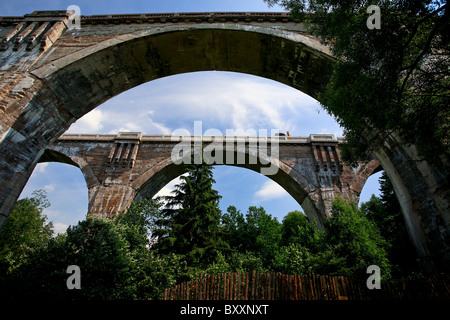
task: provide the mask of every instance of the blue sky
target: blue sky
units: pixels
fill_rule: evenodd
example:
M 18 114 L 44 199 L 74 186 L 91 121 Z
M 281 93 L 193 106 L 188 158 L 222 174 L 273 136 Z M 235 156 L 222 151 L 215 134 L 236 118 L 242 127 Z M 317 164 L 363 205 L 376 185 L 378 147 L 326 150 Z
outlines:
M 174 76 L 151 81 L 114 97 L 74 123 L 67 132 L 76 133 L 116 133 L 120 131 L 139 131 L 145 134 L 170 134 L 181 127 L 192 131 L 194 121 L 202 121 L 203 130 L 214 128 L 225 133 L 226 129 L 260 129 L 290 131 L 291 135 L 304 136 L 314 133 L 330 133 L 342 137 L 342 129 L 320 106 L 314 99 L 292 88 L 270 80 L 248 75 L 224 72 L 199 72 Z M 82 15 L 134 13 L 241 11 L 283 11 L 280 7 L 270 8 L 261 0 L 183 1 L 55 1 L 18 1 L 0 3 L 0 16 L 21 16 L 36 10 L 65 10 L 70 4 L 79 5 Z M 30 196 L 32 191 L 38 189 L 45 189 L 52 205 L 44 212 L 54 224 L 56 232 L 64 232 L 67 227 L 85 218 L 88 198 L 86 185 L 80 170 L 72 166 L 56 163 L 45 163 L 37 166 L 20 197 Z M 222 196 L 220 207 L 224 212 L 229 205 L 234 205 L 245 214 L 249 206 L 262 206 L 280 221 L 288 212 L 303 209 L 283 189 L 266 177 L 249 170 L 227 166 L 218 166 L 214 168 L 215 188 Z M 367 201 L 372 193 L 378 194 L 378 174 L 371 177 L 363 190 L 362 201 Z M 174 181 L 161 190 L 159 194 L 168 194 L 174 185 Z

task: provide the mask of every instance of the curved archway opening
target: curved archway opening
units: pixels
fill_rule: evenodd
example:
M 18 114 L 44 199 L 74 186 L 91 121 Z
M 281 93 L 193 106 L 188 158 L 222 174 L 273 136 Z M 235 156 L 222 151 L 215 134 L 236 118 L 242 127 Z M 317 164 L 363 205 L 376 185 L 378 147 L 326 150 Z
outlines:
M 319 40 L 295 31 L 282 31 L 272 28 L 254 26 L 250 27 L 236 24 L 206 26 L 199 24 L 188 28 L 177 26 L 153 29 L 129 34 L 125 37 L 119 37 L 113 41 L 98 42 L 93 46 L 62 57 L 52 64 L 52 69 L 44 65 L 33 70 L 34 75 L 45 80 L 47 85 L 61 101 L 71 114 L 78 118 L 115 96 L 123 92 L 146 82 L 169 76 L 192 72 L 213 70 L 245 73 L 271 79 L 295 88 L 313 97 L 317 97 L 326 85 L 331 74 L 334 58 L 329 54 L 329 49 L 321 44 Z
M 361 206 L 362 203 L 369 201 L 373 194 L 377 197 L 379 197 L 381 193 L 379 179 L 382 175 L 384 171 L 380 170 L 370 175 L 363 187 L 362 191 L 361 192 L 358 206 Z
M 338 137 L 343 135 L 343 130 L 335 120 L 323 110 L 318 101 L 303 92 L 276 81 L 261 77 L 242 73 L 219 71 L 200 71 L 164 77 L 137 86 L 118 95 L 102 104 L 72 124 L 66 133 L 96 133 L 115 134 L 120 131 L 142 132 L 146 134 L 172 134 L 176 129 L 183 128 L 193 133 L 194 121 L 202 120 L 203 130 L 214 128 L 225 134 L 227 129 L 243 130 L 254 129 L 267 129 L 269 134 L 271 129 L 288 130 L 292 136 L 307 136 L 312 133 L 330 133 Z
M 297 90 L 272 80 L 240 73 L 213 71 L 190 73 L 162 78 L 141 85 L 125 92 L 106 102 L 74 123 L 67 132 L 80 133 L 115 134 L 119 131 L 140 131 L 146 134 L 169 134 L 179 128 L 187 128 L 191 133 L 194 120 L 203 119 L 203 127 L 205 131 L 212 128 L 220 130 L 225 134 L 228 127 L 245 130 L 252 128 L 267 128 L 269 133 L 271 128 L 277 127 L 281 130 L 289 130 L 291 135 L 306 136 L 312 133 L 332 133 L 336 136 L 341 136 L 342 130 L 334 119 L 323 111 L 316 100 Z M 276 187 L 259 180 L 260 185 L 252 187 L 266 190 Z M 217 182 L 226 184 L 233 180 L 233 174 L 228 177 L 221 175 Z M 266 200 L 264 206 L 276 207 L 275 198 Z M 156 192 L 165 186 L 165 183 L 155 184 Z M 59 161 L 70 163 L 69 160 L 59 159 Z M 289 195 L 285 191 L 284 196 Z
M 264 176 L 266 180 L 259 181 L 261 190 L 257 191 L 257 195 L 265 200 L 272 198 L 272 192 L 278 193 L 276 197 L 280 194 L 292 196 L 299 205 L 303 206 L 304 211 L 310 221 L 316 221 L 321 230 L 323 227 L 323 223 L 326 218 L 325 213 L 320 210 L 315 202 L 310 197 L 310 193 L 314 192 L 314 188 L 309 183 L 308 178 L 289 166 L 281 160 L 280 161 L 270 162 L 267 166 L 258 161 L 263 159 L 259 153 L 258 156 L 252 155 L 250 149 L 243 152 L 235 149 L 232 151 L 220 151 L 224 160 L 229 156 L 238 157 L 247 156 L 259 159 L 252 164 L 250 162 L 230 164 L 224 161 L 214 165 L 215 168 L 220 167 L 237 167 L 257 172 L 261 176 L 260 172 L 262 172 L 270 166 L 271 175 Z M 136 190 L 134 200 L 140 200 L 149 197 L 153 197 L 162 189 L 178 177 L 187 171 L 184 164 L 176 164 L 170 158 L 166 158 L 150 168 L 137 179 L 133 182 L 133 186 Z M 251 183 L 240 176 L 239 183 L 250 189 L 252 188 Z M 222 176 L 222 181 L 236 182 L 232 175 Z M 236 193 L 237 195 L 242 196 L 242 194 Z
M 56 234 L 65 232 L 70 225 L 76 225 L 86 217 L 88 206 L 88 189 L 86 185 L 85 179 L 80 169 L 75 165 L 63 163 L 59 162 L 46 162 L 38 163 L 19 198 L 31 197 L 32 192 L 36 190 L 44 190 L 50 203 L 50 207 L 44 209 L 43 212 L 47 217 L 48 221 L 52 221 L 54 228 Z
M 213 187 L 222 197 L 219 203 L 219 206 L 222 212 L 226 212 L 229 206 L 234 206 L 242 212 L 246 212 L 250 206 L 263 207 L 267 213 L 271 215 L 281 222 L 284 217 L 288 213 L 296 210 L 304 212 L 300 204 L 285 190 L 277 183 L 265 176 L 248 169 L 234 166 L 222 165 L 224 166 L 214 166 L 213 169 L 214 178 L 216 182 Z M 170 196 L 175 187 L 180 181 L 179 176 L 168 183 L 154 195 L 154 197 L 163 196 Z

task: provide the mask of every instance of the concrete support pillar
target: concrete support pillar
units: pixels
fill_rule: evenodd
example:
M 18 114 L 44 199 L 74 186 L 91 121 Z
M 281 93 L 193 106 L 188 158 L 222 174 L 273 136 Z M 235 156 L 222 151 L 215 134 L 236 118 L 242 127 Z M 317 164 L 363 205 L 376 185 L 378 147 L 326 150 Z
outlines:
M 7 94 L 3 95 L 0 105 L 0 227 L 2 226 L 29 178 L 35 166 L 48 144 L 56 140 L 75 119 L 64 107 L 59 100 L 40 80 L 24 75 Z M 10 86 L 4 82 L 8 79 L 1 79 L 0 84 Z
M 392 183 L 397 197 L 401 206 L 407 229 L 421 260 L 424 271 L 431 272 L 448 270 L 450 266 L 450 194 L 448 174 L 440 172 L 423 160 L 418 161 L 419 157 L 413 146 L 406 147 L 399 142 L 399 137 L 391 137 L 387 138 L 383 149 L 377 152 L 377 156 Z
M 113 217 L 124 211 L 128 208 L 135 196 L 135 190 L 131 186 L 124 184 L 113 184 L 109 185 L 99 185 L 89 188 L 89 199 L 88 214 L 93 215 L 99 215 L 107 217 Z

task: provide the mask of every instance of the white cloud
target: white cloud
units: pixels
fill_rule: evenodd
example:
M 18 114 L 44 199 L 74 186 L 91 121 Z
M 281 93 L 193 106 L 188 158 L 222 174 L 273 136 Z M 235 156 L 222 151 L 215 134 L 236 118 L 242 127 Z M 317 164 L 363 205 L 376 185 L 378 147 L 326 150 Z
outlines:
M 60 211 L 51 209 L 51 207 L 49 208 L 45 208 L 43 212 L 47 217 L 49 222 L 50 221 L 51 221 L 53 225 L 53 227 L 55 234 L 64 233 L 67 229 L 69 225 L 61 221 L 64 220 L 64 216 Z
M 319 104 L 312 98 L 290 87 L 264 78 L 229 72 L 197 72 L 162 78 L 149 82 L 118 95 L 83 117 L 70 127 L 70 133 L 105 133 L 112 134 L 122 131 L 135 131 L 147 134 L 170 134 L 177 129 L 184 128 L 193 133 L 194 121 L 202 120 L 204 131 L 211 128 L 219 129 L 225 134 L 226 129 L 257 130 L 266 129 L 269 135 L 271 129 L 290 131 L 291 135 L 306 135 L 323 132 L 332 133 L 339 131 L 339 125 L 325 112 L 317 112 L 320 108 Z M 318 132 L 317 127 L 324 128 Z
M 172 81 L 178 84 L 178 88 L 171 88 L 171 84 L 167 84 L 166 90 L 174 93 L 157 97 L 156 105 L 166 105 L 164 111 L 174 110 L 174 112 L 167 112 L 166 116 L 170 119 L 171 115 L 178 117 L 181 111 L 186 120 L 202 120 L 206 123 L 233 129 L 241 129 L 245 130 L 251 128 L 255 129 L 266 128 L 280 129 L 286 127 L 292 127 L 294 119 L 299 119 L 301 113 L 310 113 L 314 111 L 310 106 L 315 101 L 296 90 L 269 80 L 240 74 L 224 73 L 195 73 L 181 76 L 191 81 L 182 82 L 173 77 Z M 158 109 L 154 115 L 162 114 Z M 296 116 L 292 117 L 293 112 Z
M 94 109 L 79 119 L 73 124 L 71 126 L 67 131 L 73 133 L 97 133 L 101 131 L 103 127 L 102 121 L 104 120 L 104 116 L 102 111 L 98 109 Z
M 180 184 L 182 181 L 180 177 L 182 177 L 180 176 L 171 181 L 158 192 L 154 197 L 154 198 L 158 196 L 167 196 L 172 195 L 171 193 L 174 189 L 175 191 L 175 185 Z M 181 176 L 187 176 L 188 174 L 187 172 Z
M 167 186 L 164 187 L 156 194 L 155 195 L 153 198 L 159 197 L 170 196 L 172 195 L 172 192 L 174 189 Z
M 265 182 L 262 186 L 255 194 L 255 199 L 256 197 L 259 201 L 263 201 L 272 200 L 277 198 L 281 198 L 289 195 L 284 189 L 275 182 L 271 180 Z
M 50 183 L 52 184 L 45 185 L 43 188 L 44 190 L 48 192 L 52 192 L 55 191 L 56 184 L 54 183 Z
M 55 221 L 55 219 L 57 219 L 61 217 L 61 212 L 60 212 L 57 210 L 55 210 L 51 209 L 51 205 L 50 208 L 46 208 L 44 209 L 44 213 L 50 221 Z
M 44 163 L 38 163 L 36 166 L 35 171 L 39 173 L 45 173 L 46 169 L 49 164 L 50 163 L 46 162 Z
M 54 230 L 55 234 L 63 233 L 66 232 L 66 231 L 69 226 L 69 225 L 63 223 L 55 222 L 54 224 L 53 222 Z
M 116 116 L 112 116 L 108 127 L 114 127 L 107 133 L 114 134 L 121 132 L 141 132 L 145 134 L 157 134 L 168 135 L 172 133 L 172 130 L 160 123 L 155 122 L 154 120 L 147 117 L 151 114 L 147 113 L 148 114 L 142 114 L 132 121 L 124 122 L 126 121 L 120 121 L 120 119 L 126 119 L 130 115 Z

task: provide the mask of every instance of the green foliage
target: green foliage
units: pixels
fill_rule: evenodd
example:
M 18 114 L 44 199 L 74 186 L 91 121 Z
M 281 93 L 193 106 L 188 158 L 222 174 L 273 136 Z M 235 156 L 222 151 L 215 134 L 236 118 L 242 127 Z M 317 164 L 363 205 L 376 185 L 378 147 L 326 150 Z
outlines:
M 211 274 L 224 273 L 231 272 L 232 270 L 224 255 L 221 253 L 219 253 L 214 262 L 202 270 L 203 269 L 197 270 L 200 272 L 198 273 L 207 274 Z
M 450 168 L 450 121 L 450 89 L 450 53 L 448 28 L 450 15 L 446 1 L 370 1 L 290 0 L 265 0 L 270 4 L 280 4 L 307 23 L 310 31 L 331 47 L 333 54 L 337 59 L 334 72 L 326 89 L 319 98 L 322 105 L 339 123 L 343 127 L 347 142 L 343 155 L 347 161 L 354 162 L 359 159 L 365 159 L 374 150 L 381 147 L 385 136 L 394 133 L 405 142 L 416 146 L 421 156 L 445 172 Z M 368 30 L 366 22 L 370 15 L 366 11 L 370 4 L 378 5 L 381 12 L 381 29 Z
M 389 277 L 391 270 L 391 266 L 387 258 L 386 248 L 387 244 L 385 240 L 381 237 L 378 229 L 375 224 L 368 219 L 356 206 L 356 204 L 352 203 L 348 204 L 339 198 L 333 201 L 332 212 L 332 218 L 324 224 L 327 231 L 325 239 L 326 243 L 332 247 L 335 254 L 339 257 L 345 257 L 345 265 L 350 273 L 364 275 L 369 265 L 378 265 L 383 271 L 383 276 Z
M 37 228 L 33 242 L 28 242 L 29 249 L 25 251 L 18 264 L 0 276 L 0 294 L 3 299 L 72 299 L 76 300 L 161 299 L 165 288 L 196 278 L 203 274 L 213 274 L 229 272 L 272 271 L 288 274 L 301 274 L 308 273 L 357 276 L 367 277 L 366 270 L 369 265 L 379 265 L 384 279 L 414 271 L 410 266 L 411 256 L 406 249 L 409 244 L 401 215 L 389 180 L 384 175 L 381 179 L 382 198 L 373 197 L 358 210 L 356 204 L 337 199 L 333 202 L 331 218 L 324 223 L 325 231 L 320 231 L 299 211 L 288 212 L 281 224 L 261 207 L 249 207 L 245 216 L 231 205 L 221 217 L 221 223 L 216 219 L 210 219 L 206 225 L 199 223 L 199 213 L 208 214 L 217 213 L 214 209 L 217 204 L 201 206 L 205 211 L 184 210 L 184 202 L 172 201 L 178 206 L 172 210 L 161 210 L 161 202 L 148 199 L 132 204 L 127 213 L 108 219 L 96 216 L 90 216 L 56 237 Z M 208 196 L 196 191 L 195 181 L 200 181 L 207 195 L 212 179 L 198 168 L 193 168 L 191 175 L 175 195 L 187 201 L 191 198 L 216 199 L 218 195 L 214 192 Z M 24 212 L 33 212 L 34 226 L 45 224 L 45 219 L 38 215 L 47 204 L 44 196 L 37 194 L 36 199 L 19 202 L 17 206 Z M 192 241 L 195 245 L 176 248 L 176 243 L 185 243 L 182 237 L 207 236 L 209 231 L 214 239 L 214 255 L 205 254 L 207 250 L 202 251 L 209 242 Z M 78 265 L 81 271 L 81 290 L 67 290 L 66 281 L 69 276 L 66 271 L 69 265 Z M 18 221 L 13 219 L 9 231 L 14 230 L 27 242 L 28 236 L 19 234 Z M 151 245 L 149 239 L 159 232 L 164 241 Z M 190 215 L 188 219 L 175 216 L 177 211 Z M 6 256 L 10 255 L 11 246 L 4 245 Z M 167 241 L 171 236 L 176 240 L 169 247 Z M 187 226 L 202 228 L 202 230 L 189 230 Z
M 245 218 L 241 212 L 237 210 L 233 205 L 227 209 L 227 213 L 222 215 L 222 226 L 224 230 L 224 240 L 229 244 L 231 249 L 242 253 L 249 252 L 253 252 L 256 256 L 261 258 L 266 266 L 272 259 L 274 253 L 278 250 L 281 239 L 281 225 L 278 220 L 269 214 L 261 207 L 258 208 L 254 206 L 249 207 L 248 211 Z
M 234 272 L 249 272 L 254 270 L 263 272 L 269 270 L 264 265 L 262 258 L 257 255 L 257 254 L 250 251 L 241 252 L 239 251 L 235 251 L 230 255 L 229 259 L 230 269 Z
M 272 259 L 274 253 L 278 250 L 281 239 L 281 225 L 277 219 L 266 213 L 265 209 L 261 207 L 258 208 L 253 206 L 249 208 L 246 216 L 248 237 L 250 241 L 247 245 L 247 249 L 258 253 L 266 264 Z
M 115 218 L 106 218 L 91 216 L 74 227 L 69 227 L 66 232 L 52 239 L 44 246 L 33 251 L 28 257 L 27 261 L 17 268 L 6 277 L 1 277 L 0 294 L 6 299 L 30 298 L 49 299 L 102 300 L 125 299 L 160 299 L 165 288 L 172 286 L 178 282 L 190 279 L 187 266 L 184 257 L 173 254 L 161 255 L 149 250 L 146 238 L 152 216 L 145 209 L 141 217 L 139 210 L 132 210 L 129 217 L 125 215 Z M 81 290 L 67 290 L 66 281 L 69 276 L 66 272 L 69 265 L 77 265 L 81 271 Z M 153 203 L 148 205 L 154 209 L 157 204 Z
M 126 227 L 127 241 L 129 242 L 132 249 L 140 247 L 145 247 L 150 245 L 150 239 L 155 240 L 153 234 L 157 227 L 157 221 L 162 218 L 161 208 L 162 204 L 157 200 L 147 198 L 140 201 L 136 201 L 132 203 L 126 212 L 121 213 L 118 217 L 118 222 Z
M 390 277 L 391 265 L 387 258 L 386 250 L 388 246 L 374 223 L 352 203 L 348 204 L 338 198 L 333 204 L 332 218 L 324 224 L 326 231 L 319 231 L 316 225 L 310 223 L 303 213 L 296 211 L 288 213 L 281 224 L 265 212 L 263 208 L 250 207 L 245 219 L 242 214 L 233 207 L 228 208 L 227 213 L 223 215 L 222 224 L 226 232 L 226 239 L 232 246 L 233 253 L 227 257 L 228 265 L 233 272 L 243 270 L 242 264 L 236 262 L 242 257 L 254 257 L 257 264 L 252 264 L 256 268 L 291 274 L 298 273 L 310 273 L 344 275 L 365 275 L 367 267 L 372 264 L 376 264 L 382 268 L 384 278 Z
M 68 228 L 67 233 L 66 248 L 68 255 L 67 260 L 72 265 L 78 265 L 82 271 L 90 270 L 83 274 L 83 291 L 88 293 L 83 296 L 89 299 L 97 298 L 104 299 L 126 298 L 131 294 L 132 276 L 130 272 L 134 261 L 130 246 L 125 236 L 125 228 L 121 225 L 110 219 L 98 217 L 88 217 L 85 221 L 81 221 L 77 226 Z M 123 290 L 118 290 L 119 286 Z
M 31 198 L 25 198 L 17 201 L 5 224 L 0 231 L 0 273 L 10 273 L 26 261 L 28 256 L 34 251 L 45 246 L 53 234 L 53 226 L 51 222 L 47 224 L 47 217 L 42 214 L 43 209 L 50 205 L 43 190 L 34 191 Z
M 272 266 L 275 271 L 292 274 L 297 273 L 309 273 L 339 275 L 365 275 L 367 267 L 372 264 L 378 265 L 383 271 L 383 275 L 386 279 L 390 276 L 391 266 L 388 260 L 386 251 L 387 243 L 380 235 L 375 223 L 371 222 L 366 215 L 359 210 L 354 203 L 347 204 L 341 198 L 333 201 L 332 216 L 325 224 L 325 231 L 320 232 L 315 226 L 310 223 L 302 213 L 294 211 L 285 216 L 282 229 L 283 234 L 282 245 L 273 260 Z
M 231 248 L 242 250 L 245 250 L 244 246 L 246 246 L 249 242 L 249 237 L 246 225 L 246 220 L 243 214 L 233 206 L 229 206 L 227 209 L 227 213 L 222 214 L 221 221 L 224 239 L 225 239 Z
M 227 246 L 221 239 L 221 231 L 219 227 L 221 212 L 218 206 L 220 197 L 217 192 L 212 188 L 214 181 L 212 174 L 212 167 L 206 164 L 192 165 L 187 166 L 188 176 L 181 176 L 182 183 L 175 186 L 174 195 L 164 198 L 167 202 L 166 207 L 163 211 L 163 218 L 157 221 L 159 228 L 154 231 L 155 235 L 159 238 L 154 248 L 163 253 L 173 252 L 175 253 L 185 255 L 187 260 L 192 264 L 208 264 L 214 261 L 221 249 Z
M 305 247 L 297 243 L 291 243 L 286 246 L 281 247 L 279 251 L 276 252 L 273 263 L 273 267 L 274 271 L 280 272 L 284 274 L 304 274 L 313 272 L 313 267 L 311 264 L 311 254 L 309 250 Z
M 319 251 L 321 244 L 321 234 L 318 230 L 316 223 L 310 223 L 306 216 L 302 213 L 298 211 L 294 211 L 289 213 L 283 218 L 282 225 L 282 239 L 281 243 L 283 246 L 287 246 L 292 243 L 298 243 L 305 247 L 310 248 L 314 252 Z

